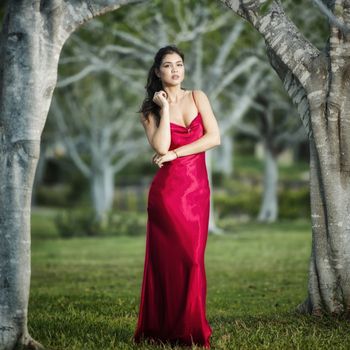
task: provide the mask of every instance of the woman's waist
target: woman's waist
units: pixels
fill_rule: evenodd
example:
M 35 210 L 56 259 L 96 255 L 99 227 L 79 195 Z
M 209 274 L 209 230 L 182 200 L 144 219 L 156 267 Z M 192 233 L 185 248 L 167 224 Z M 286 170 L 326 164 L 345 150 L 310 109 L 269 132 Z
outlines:
M 184 174 L 184 173 L 202 176 L 204 175 L 207 176 L 207 170 L 205 156 L 200 154 L 193 154 L 191 155 L 183 156 L 179 157 L 167 162 L 164 162 L 162 167 L 157 170 L 156 174 L 165 174 L 169 173 L 170 176 L 174 176 L 177 174 Z
M 166 167 L 187 167 L 206 168 L 206 163 L 205 154 L 203 153 L 196 153 L 198 154 L 194 154 L 183 156 L 181 156 L 170 161 L 166 162 L 163 163 L 163 168 Z

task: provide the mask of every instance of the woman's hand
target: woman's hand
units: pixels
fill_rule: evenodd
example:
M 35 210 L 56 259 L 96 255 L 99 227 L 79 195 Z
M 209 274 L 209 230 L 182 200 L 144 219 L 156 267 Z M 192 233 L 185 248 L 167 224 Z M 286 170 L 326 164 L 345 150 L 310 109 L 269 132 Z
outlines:
M 153 97 L 153 101 L 163 109 L 165 108 L 169 108 L 169 104 L 166 98 L 167 98 L 167 95 L 165 91 L 164 90 L 160 90 L 160 91 L 155 92 Z
M 174 151 L 170 150 L 172 151 L 168 151 L 165 155 L 160 155 L 157 153 L 154 154 L 152 158 L 152 162 L 160 167 L 162 167 L 164 162 L 172 161 L 173 160 L 177 158 L 177 157 Z

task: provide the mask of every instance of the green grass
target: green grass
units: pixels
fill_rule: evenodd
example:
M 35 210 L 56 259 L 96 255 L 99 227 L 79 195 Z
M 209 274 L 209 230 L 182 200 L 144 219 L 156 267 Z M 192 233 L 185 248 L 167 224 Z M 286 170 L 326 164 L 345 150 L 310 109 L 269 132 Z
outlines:
M 296 221 L 267 225 L 254 223 L 233 225 L 226 236 L 209 236 L 206 253 L 207 293 L 207 317 L 213 330 L 211 341 L 212 349 L 350 349 L 349 322 L 326 318 L 318 319 L 293 313 L 293 308 L 305 298 L 307 287 L 307 273 L 311 242 L 309 222 Z M 37 215 L 33 221 L 31 296 L 29 306 L 29 328 L 31 335 L 50 349 L 69 350 L 82 349 L 86 350 L 129 349 L 157 349 L 154 345 L 133 345 L 132 336 L 136 325 L 145 249 L 145 237 L 79 238 L 64 240 L 52 233 L 52 238 L 44 237 L 40 228 L 51 225 L 41 223 Z M 41 233 L 36 237 L 37 227 Z

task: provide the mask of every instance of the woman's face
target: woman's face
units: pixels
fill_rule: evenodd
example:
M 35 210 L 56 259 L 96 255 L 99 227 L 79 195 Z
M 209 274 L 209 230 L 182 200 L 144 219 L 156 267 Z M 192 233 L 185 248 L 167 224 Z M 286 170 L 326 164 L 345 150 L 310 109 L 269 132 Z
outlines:
M 181 57 L 176 53 L 171 53 L 164 56 L 158 72 L 157 74 L 161 79 L 164 85 L 177 85 L 181 83 L 184 79 L 184 72 L 185 74 L 184 64 Z

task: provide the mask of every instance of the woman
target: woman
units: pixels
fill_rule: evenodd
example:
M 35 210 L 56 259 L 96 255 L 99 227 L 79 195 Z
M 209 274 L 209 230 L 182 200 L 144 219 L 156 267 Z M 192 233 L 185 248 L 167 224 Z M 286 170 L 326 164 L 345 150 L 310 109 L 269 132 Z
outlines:
M 184 54 L 175 46 L 167 46 L 160 49 L 155 56 L 153 65 L 150 69 L 146 86 L 147 96 L 141 108 L 141 121 L 150 144 L 156 152 L 152 160 L 159 168 L 151 184 L 148 197 L 148 215 L 145 258 L 138 321 L 134 336 L 135 342 L 139 343 L 142 337 L 160 343 L 166 342 L 176 345 L 201 345 L 209 349 L 212 330 L 206 318 L 206 278 L 204 262 L 204 255 L 208 232 L 210 198 L 210 190 L 205 160 L 205 151 L 220 144 L 220 134 L 217 122 L 206 94 L 202 90 L 188 91 L 180 87 L 184 77 Z

